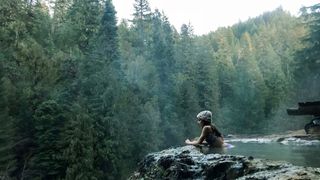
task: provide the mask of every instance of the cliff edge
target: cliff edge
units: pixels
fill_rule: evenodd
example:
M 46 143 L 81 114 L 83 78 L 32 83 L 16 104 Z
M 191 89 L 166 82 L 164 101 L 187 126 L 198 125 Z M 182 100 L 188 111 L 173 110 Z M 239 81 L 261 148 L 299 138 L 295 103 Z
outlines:
M 199 148 L 192 146 L 184 146 L 181 147 L 169 149 L 154 153 L 148 154 L 139 164 L 137 169 L 129 179 L 131 180 L 144 179 L 252 179 L 256 180 L 275 179 L 291 180 L 298 179 L 307 179 L 316 180 L 320 179 L 320 168 L 295 166 L 289 163 L 281 161 L 273 161 L 261 159 L 255 159 L 251 157 L 237 156 L 222 154 L 204 154 L 200 152 Z

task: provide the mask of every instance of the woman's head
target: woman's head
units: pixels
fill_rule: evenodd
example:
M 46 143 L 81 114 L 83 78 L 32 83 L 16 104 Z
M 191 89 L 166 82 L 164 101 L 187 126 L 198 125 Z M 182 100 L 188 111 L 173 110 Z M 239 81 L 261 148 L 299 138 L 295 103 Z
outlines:
M 209 125 L 211 124 L 212 116 L 212 115 L 211 111 L 205 110 L 206 111 L 202 111 L 196 116 L 199 124 L 202 126 Z
M 212 112 L 207 110 L 203 111 L 201 111 L 201 112 L 197 114 L 199 115 L 196 116 L 198 120 L 201 120 L 211 122 L 212 118 Z

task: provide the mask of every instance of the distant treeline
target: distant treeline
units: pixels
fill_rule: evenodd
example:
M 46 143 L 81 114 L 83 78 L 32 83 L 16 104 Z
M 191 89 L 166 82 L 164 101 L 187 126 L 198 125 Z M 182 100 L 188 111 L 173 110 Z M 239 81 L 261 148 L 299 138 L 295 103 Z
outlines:
M 135 0 L 134 6 L 133 19 L 122 21 L 118 26 L 115 10 L 111 0 L 56 0 L 52 16 L 47 7 L 40 1 L 10 0 L 0 0 L 0 179 L 124 179 L 140 159 L 149 152 L 169 147 L 182 145 L 185 139 L 198 135 L 199 131 L 194 117 L 199 111 L 207 109 L 214 113 L 214 123 L 218 125 L 223 133 L 264 133 L 299 128 L 306 122 L 290 119 L 284 111 L 287 107 L 296 103 L 297 99 L 310 98 L 319 98 L 320 61 L 319 34 L 320 29 L 319 4 L 303 10 L 301 18 L 292 16 L 280 8 L 273 11 L 226 28 L 222 28 L 203 36 L 194 35 L 192 25 L 183 23 L 179 32 L 171 25 L 167 17 L 157 10 L 151 11 L 147 0 Z

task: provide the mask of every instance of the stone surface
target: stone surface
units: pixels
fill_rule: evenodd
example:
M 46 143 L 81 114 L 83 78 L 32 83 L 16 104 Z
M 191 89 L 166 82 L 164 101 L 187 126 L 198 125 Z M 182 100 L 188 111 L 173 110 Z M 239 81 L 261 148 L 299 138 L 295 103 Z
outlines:
M 133 180 L 140 179 L 217 179 L 241 179 L 245 180 L 284 179 L 284 180 L 305 179 L 317 180 L 320 179 L 320 168 L 316 168 L 295 166 L 289 163 L 276 161 L 272 161 L 260 159 L 255 159 L 251 157 L 237 156 L 222 154 L 202 154 L 199 149 L 193 146 L 185 146 L 183 147 L 169 149 L 147 155 L 144 160 L 139 163 L 138 168 L 129 179 Z

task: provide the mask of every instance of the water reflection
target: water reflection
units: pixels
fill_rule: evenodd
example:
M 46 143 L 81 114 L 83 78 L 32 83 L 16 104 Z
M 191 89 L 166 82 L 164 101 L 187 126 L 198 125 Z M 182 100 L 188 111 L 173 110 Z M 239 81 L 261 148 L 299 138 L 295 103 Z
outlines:
M 217 153 L 221 154 L 240 155 L 247 156 L 247 157 L 251 156 L 255 158 L 260 158 L 279 161 L 286 161 L 299 166 L 303 166 L 320 167 L 320 145 L 311 145 L 307 146 L 299 145 L 286 145 L 275 142 L 269 143 L 252 143 L 234 142 L 231 143 L 236 147 L 232 148 L 212 148 L 205 146 L 199 148 L 202 153 L 206 154 Z

